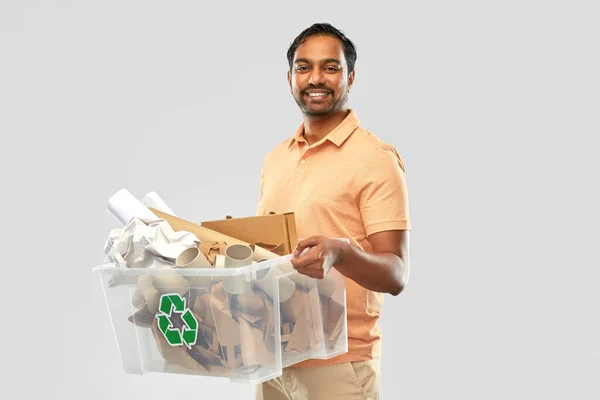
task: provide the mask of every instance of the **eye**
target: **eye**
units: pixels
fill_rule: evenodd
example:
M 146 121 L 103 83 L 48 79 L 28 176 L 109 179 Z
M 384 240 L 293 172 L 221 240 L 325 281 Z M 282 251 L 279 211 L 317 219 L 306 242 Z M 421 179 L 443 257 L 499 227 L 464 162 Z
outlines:
M 297 71 L 305 71 L 309 68 L 306 66 L 298 66 L 297 69 Z
M 334 72 L 338 71 L 338 68 L 336 67 L 329 66 L 331 67 L 326 67 L 326 70 L 329 72 Z

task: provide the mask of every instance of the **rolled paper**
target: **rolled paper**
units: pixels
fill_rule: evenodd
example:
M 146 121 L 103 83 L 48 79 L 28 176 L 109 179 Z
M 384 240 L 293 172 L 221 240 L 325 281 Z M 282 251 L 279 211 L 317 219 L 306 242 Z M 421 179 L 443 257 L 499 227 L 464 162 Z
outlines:
M 146 193 L 142 200 L 143 205 L 149 208 L 153 208 L 165 213 L 176 216 L 176 215 L 171 208 L 167 206 L 165 202 L 160 198 L 156 192 L 153 191 Z
M 240 244 L 235 244 L 227 247 L 225 251 L 224 264 L 224 268 L 237 268 L 252 265 L 253 251 L 251 247 Z M 232 276 L 224 277 L 223 282 L 223 289 L 231 294 L 240 294 L 251 290 L 252 286 L 251 282 L 247 280 L 243 274 L 239 276 Z
M 136 286 L 132 295 L 132 303 L 138 310 L 143 308 L 146 304 L 146 302 L 144 296 L 144 290 L 140 285 L 136 285 Z
M 181 295 L 185 295 L 189 289 L 190 283 L 186 278 L 180 275 L 173 273 L 174 271 L 170 267 L 166 267 L 162 269 L 160 274 L 153 275 L 152 279 L 154 288 L 159 292 L 159 294 L 177 293 Z
M 282 271 L 275 266 L 269 268 L 267 273 L 253 283 L 263 291 L 272 299 L 274 298 L 275 283 L 273 282 L 273 278 L 280 275 L 279 282 L 279 303 L 286 301 L 294 294 L 296 287 L 295 281 L 286 276 L 282 276 Z
M 160 298 L 160 294 L 158 290 L 154 287 L 148 287 L 143 290 L 143 296 L 146 304 L 151 313 L 157 313 L 158 311 L 159 302 Z
M 176 267 L 183 268 L 213 268 L 213 267 L 200 250 L 199 247 L 193 247 L 185 250 L 175 261 Z M 185 277 L 193 287 L 202 287 L 209 286 L 211 282 L 211 276 L 193 275 L 189 275 Z
M 335 291 L 337 283 L 335 280 L 326 277 L 322 279 L 315 279 L 317 286 L 320 296 L 331 297 Z M 289 277 L 295 284 L 308 290 L 312 289 L 315 286 L 310 284 L 309 282 L 312 282 L 312 278 L 310 278 L 305 275 L 298 273 L 296 273 L 289 276 Z M 289 262 L 279 266 L 284 273 L 286 272 L 295 271 L 294 266 Z
M 111 197 L 108 202 L 107 211 L 112 215 L 120 222 L 124 225 L 127 225 L 132 218 L 157 220 L 157 216 L 145 206 L 126 189 L 121 189 L 112 196 Z
M 328 298 L 332 297 L 336 290 L 336 288 L 337 282 L 334 280 L 325 278 L 321 280 L 317 280 L 317 285 L 318 291 L 320 295 Z
M 238 268 L 247 266 L 252 264 L 253 252 L 252 248 L 248 246 L 243 245 L 239 244 L 235 244 L 227 247 L 225 254 L 225 268 Z
M 238 307 L 237 311 L 251 314 L 255 314 L 259 312 L 263 309 L 264 305 L 264 294 L 260 292 L 255 292 L 251 290 L 244 293 L 238 296 L 237 301 Z
M 185 250 L 179 255 L 175 261 L 176 267 L 193 268 L 212 268 L 212 266 L 208 260 L 203 254 L 198 247 L 192 247 Z

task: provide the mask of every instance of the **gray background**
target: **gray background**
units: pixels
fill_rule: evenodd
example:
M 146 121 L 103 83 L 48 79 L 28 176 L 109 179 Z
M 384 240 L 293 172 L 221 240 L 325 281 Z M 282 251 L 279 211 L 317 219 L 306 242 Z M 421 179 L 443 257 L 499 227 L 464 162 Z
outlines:
M 110 229 L 119 226 L 105 210 L 109 196 L 124 187 L 139 197 L 156 190 L 178 214 L 192 220 L 254 215 L 263 155 L 297 128 L 301 115 L 287 88 L 285 52 L 296 34 L 314 22 L 328 21 L 345 31 L 358 47 L 357 75 L 350 101 L 366 128 L 397 147 L 406 164 L 412 219 L 412 272 L 408 287 L 398 298 L 385 297 L 382 325 L 384 330 L 383 399 L 599 399 L 600 325 L 598 318 L 599 242 L 598 154 L 600 73 L 598 9 L 592 1 L 482 1 L 356 2 L 228 2 L 203 5 L 198 1 L 3 1 L 0 5 L 0 112 L 2 191 L 3 306 L 2 342 L 3 388 L 12 398 L 113 399 L 222 398 L 252 399 L 252 388 L 223 381 L 157 374 L 139 376 L 123 374 L 99 279 L 90 271 L 101 262 L 101 250 Z

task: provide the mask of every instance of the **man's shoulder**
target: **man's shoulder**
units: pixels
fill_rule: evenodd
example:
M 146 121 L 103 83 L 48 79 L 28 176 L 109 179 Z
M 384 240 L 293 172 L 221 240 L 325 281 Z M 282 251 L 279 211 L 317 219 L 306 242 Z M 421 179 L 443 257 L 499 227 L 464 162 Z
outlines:
M 348 142 L 362 154 L 365 160 L 380 157 L 384 154 L 390 152 L 396 156 L 399 157 L 398 151 L 394 145 L 385 141 L 371 131 L 359 126 L 352 136 L 352 140 Z

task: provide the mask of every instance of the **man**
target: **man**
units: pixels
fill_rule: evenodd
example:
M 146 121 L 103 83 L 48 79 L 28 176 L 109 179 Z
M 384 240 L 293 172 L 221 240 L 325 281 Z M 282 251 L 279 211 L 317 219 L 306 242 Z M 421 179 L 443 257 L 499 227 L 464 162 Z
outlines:
M 349 352 L 328 360 L 308 360 L 285 369 L 282 376 L 257 386 L 256 399 L 380 399 L 380 376 L 381 332 L 378 321 L 384 293 L 395 295 L 402 293 L 409 276 L 408 242 L 409 222 L 407 191 L 403 163 L 395 148 L 361 127 L 355 111 L 347 107 L 348 96 L 355 78 L 356 51 L 352 42 L 333 26 L 324 23 L 312 25 L 295 39 L 288 51 L 288 81 L 292 95 L 303 113 L 303 122 L 293 136 L 276 146 L 265 158 L 261 175 L 258 214 L 295 212 L 298 236 L 303 239 L 298 243 L 292 263 L 298 272 L 317 279 L 323 279 L 323 259 L 333 260 L 333 265 L 346 279 Z M 335 239 L 348 237 L 350 244 Z

